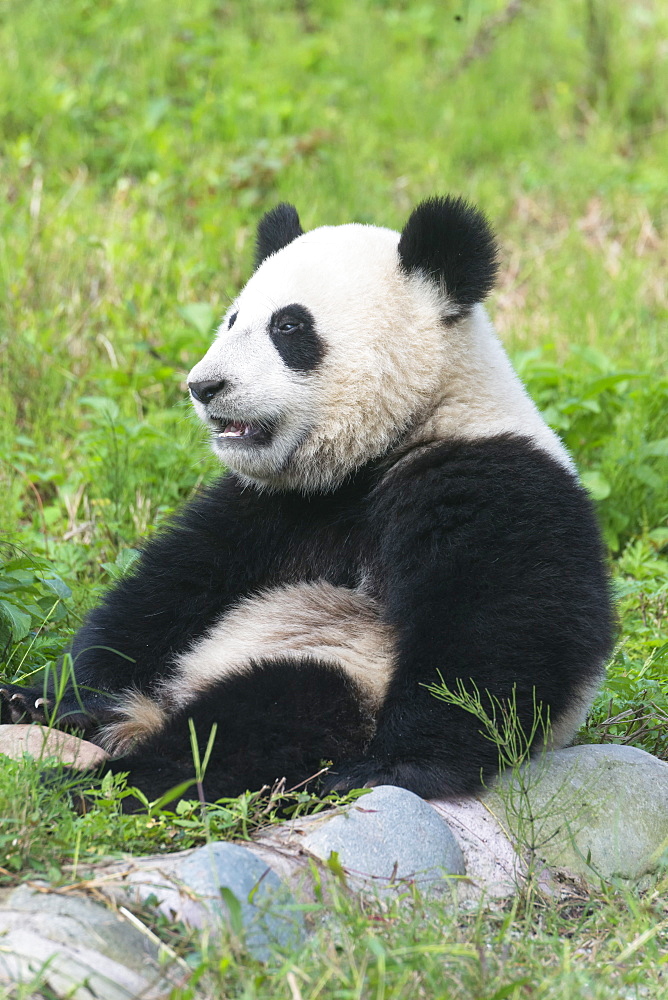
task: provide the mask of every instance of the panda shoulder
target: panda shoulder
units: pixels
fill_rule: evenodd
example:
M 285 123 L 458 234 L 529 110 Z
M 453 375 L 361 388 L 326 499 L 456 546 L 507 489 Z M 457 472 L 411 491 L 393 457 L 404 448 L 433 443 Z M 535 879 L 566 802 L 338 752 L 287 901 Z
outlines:
M 567 519 L 575 510 L 575 517 L 591 508 L 591 503 L 574 472 L 529 438 L 514 434 L 500 434 L 490 438 L 441 441 L 412 451 L 388 470 L 375 491 L 375 506 L 379 517 L 389 521 L 395 516 L 414 522 L 418 514 L 432 516 L 434 527 L 448 523 L 449 519 L 507 508 L 509 518 L 514 515 L 525 524 L 530 519 L 539 522 L 560 515 Z

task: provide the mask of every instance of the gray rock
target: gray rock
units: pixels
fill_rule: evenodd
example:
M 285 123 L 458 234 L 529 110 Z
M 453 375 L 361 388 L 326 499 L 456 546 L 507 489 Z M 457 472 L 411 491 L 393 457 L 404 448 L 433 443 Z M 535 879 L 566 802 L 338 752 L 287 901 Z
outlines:
M 154 941 L 121 915 L 100 904 L 85 898 L 51 891 L 46 887 L 41 891 L 23 885 L 7 894 L 0 905 L 0 983 L 29 983 L 38 978 L 39 983 L 48 986 L 56 995 L 85 1000 L 129 1000 L 138 996 L 151 1000 L 167 996 L 174 986 L 183 983 L 186 977 L 179 968 L 166 966 Z
M 269 867 L 246 848 L 232 843 L 214 842 L 200 848 L 162 858 L 134 859 L 112 880 L 106 877 L 99 887 L 119 899 L 119 894 L 132 901 L 142 902 L 153 899 L 158 909 L 171 919 L 180 920 L 190 927 L 219 927 L 223 921 L 231 931 L 243 940 L 248 948 L 256 957 L 265 960 L 269 957 L 273 946 L 293 947 L 303 938 L 304 925 L 302 913 L 289 890 Z
M 451 830 L 428 803 L 407 790 L 392 786 L 379 786 L 344 812 L 308 828 L 302 842 L 303 848 L 324 861 L 335 851 L 341 864 L 355 880 L 371 880 L 376 887 L 382 889 L 398 884 L 415 883 L 422 889 L 445 888 L 447 876 L 460 876 L 466 874 L 463 855 Z
M 588 745 L 547 752 L 521 770 L 520 774 L 502 779 L 484 802 L 508 826 L 520 849 L 526 848 L 538 858 L 553 866 L 562 867 L 590 879 L 600 876 L 635 880 L 656 870 L 661 856 L 668 847 L 668 764 L 637 748 L 615 745 Z

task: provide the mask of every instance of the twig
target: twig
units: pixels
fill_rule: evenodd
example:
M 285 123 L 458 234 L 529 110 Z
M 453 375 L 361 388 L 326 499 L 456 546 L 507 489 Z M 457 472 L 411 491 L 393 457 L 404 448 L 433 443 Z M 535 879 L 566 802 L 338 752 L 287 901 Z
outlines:
M 488 55 L 496 41 L 501 30 L 509 24 L 522 12 L 523 0 L 511 0 L 503 10 L 484 21 L 478 30 L 470 46 L 448 75 L 449 79 L 456 78 L 474 61 Z

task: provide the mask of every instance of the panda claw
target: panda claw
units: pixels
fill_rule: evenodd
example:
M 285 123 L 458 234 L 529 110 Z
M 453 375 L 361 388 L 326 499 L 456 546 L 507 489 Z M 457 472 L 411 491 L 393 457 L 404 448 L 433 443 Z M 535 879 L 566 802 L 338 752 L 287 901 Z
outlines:
M 0 695 L 7 705 L 12 724 L 19 724 L 30 721 L 40 723 L 46 722 L 45 708 L 48 708 L 48 700 L 43 697 L 35 697 L 36 692 L 28 688 L 21 688 L 17 685 L 3 684 L 0 688 Z

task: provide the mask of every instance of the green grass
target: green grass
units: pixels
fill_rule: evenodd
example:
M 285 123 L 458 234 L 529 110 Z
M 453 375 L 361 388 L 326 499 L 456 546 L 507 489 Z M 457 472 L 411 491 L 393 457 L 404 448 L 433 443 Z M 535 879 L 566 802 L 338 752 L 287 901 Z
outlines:
M 570 448 L 598 505 L 620 607 L 620 641 L 582 740 L 630 742 L 668 759 L 668 373 L 665 168 L 668 157 L 666 7 L 657 0 L 504 3 L 500 0 L 243 0 L 0 0 L 0 556 L 0 650 L 5 678 L 36 678 L 56 661 L 85 612 L 132 562 L 141 540 L 217 469 L 185 401 L 184 376 L 204 351 L 217 319 L 250 272 L 254 227 L 261 213 L 283 198 L 295 202 L 306 227 L 354 220 L 400 227 L 419 197 L 449 191 L 481 204 L 501 236 L 503 270 L 489 309 L 531 393 Z M 199 958 L 199 995 L 252 997 L 513 998 L 668 996 L 663 974 L 666 945 L 661 885 L 641 896 L 610 891 L 560 907 L 534 900 L 523 909 L 452 915 L 447 907 L 415 901 L 380 914 L 341 898 L 333 925 L 268 974 L 249 960 L 208 951 Z M 109 787 L 92 813 L 78 818 L 27 770 L 7 764 L 0 779 L 0 821 L 9 877 L 62 872 L 67 861 L 122 849 L 160 850 L 208 835 L 200 812 L 127 819 Z M 259 804 L 225 804 L 209 822 L 220 835 L 237 832 L 239 816 L 262 813 Z
M 281 957 L 268 969 L 251 962 L 238 963 L 214 946 L 204 952 L 198 991 L 183 990 L 178 997 L 231 996 L 252 1000 L 270 998 L 349 1000 L 436 998 L 440 1000 L 523 1000 L 526 996 L 543 1000 L 616 1000 L 647 996 L 666 997 L 666 949 L 668 945 L 665 904 L 658 890 L 641 901 L 623 892 L 605 890 L 559 904 L 523 900 L 511 907 L 488 908 L 484 913 L 453 912 L 451 904 L 424 900 L 409 893 L 402 901 L 381 906 L 350 900 L 343 891 L 329 903 L 328 912 L 334 912 L 336 933 L 317 932 L 300 952 Z

